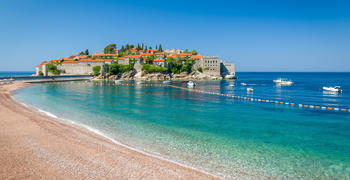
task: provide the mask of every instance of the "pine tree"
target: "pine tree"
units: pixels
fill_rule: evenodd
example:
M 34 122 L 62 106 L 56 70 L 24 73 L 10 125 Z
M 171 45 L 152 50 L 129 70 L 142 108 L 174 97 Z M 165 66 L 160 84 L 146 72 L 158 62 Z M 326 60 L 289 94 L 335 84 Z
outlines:
M 87 48 L 85 51 L 85 55 L 89 55 L 89 52 Z
M 158 49 L 158 46 L 156 44 L 156 49 Z
M 151 45 L 149 48 L 150 49 L 152 49 Z
M 139 43 L 138 42 L 137 49 L 138 50 L 142 49 L 141 48 Z
M 147 44 L 145 47 L 145 50 L 147 50 Z
M 159 51 L 162 52 L 163 52 L 162 45 L 160 43 L 159 47 Z
M 144 50 L 144 44 L 142 42 L 141 49 Z

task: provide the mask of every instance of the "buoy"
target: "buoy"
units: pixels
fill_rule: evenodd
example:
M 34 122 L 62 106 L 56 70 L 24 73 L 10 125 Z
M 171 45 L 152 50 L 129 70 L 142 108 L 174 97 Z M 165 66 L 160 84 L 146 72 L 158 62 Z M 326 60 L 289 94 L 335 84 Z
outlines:
M 317 107 L 317 109 L 321 107 L 319 106 L 315 106 L 316 109 Z
M 329 110 L 332 110 L 332 108 L 330 107 L 326 108 Z
M 339 108 L 334 108 L 335 111 L 339 111 Z
M 308 106 L 311 108 L 314 108 L 314 106 L 312 105 Z
M 308 107 L 308 105 L 304 105 L 304 107 Z
M 341 109 L 341 111 L 346 111 L 346 109 Z

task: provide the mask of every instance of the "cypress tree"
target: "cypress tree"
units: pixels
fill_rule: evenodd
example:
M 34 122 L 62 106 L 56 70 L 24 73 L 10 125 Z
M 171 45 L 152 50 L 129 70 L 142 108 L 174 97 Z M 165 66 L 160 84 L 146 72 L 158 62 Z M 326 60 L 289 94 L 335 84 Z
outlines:
M 85 51 L 85 55 L 89 55 L 89 52 L 87 48 Z
M 162 45 L 160 43 L 159 47 L 159 51 L 162 52 L 163 52 Z
M 156 49 L 158 49 L 158 46 L 156 44 Z
M 142 42 L 141 49 L 144 50 L 144 44 Z

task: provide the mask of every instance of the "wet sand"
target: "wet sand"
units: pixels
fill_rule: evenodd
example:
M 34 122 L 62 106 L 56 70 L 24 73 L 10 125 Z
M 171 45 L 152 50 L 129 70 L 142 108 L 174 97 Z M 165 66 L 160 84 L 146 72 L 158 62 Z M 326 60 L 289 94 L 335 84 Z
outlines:
M 11 91 L 29 85 L 27 84 L 10 84 L 8 85 L 0 85 L 0 179 L 105 179 L 215 179 L 217 177 L 158 158 L 147 155 L 117 144 L 84 128 L 70 124 L 61 120 L 48 116 L 34 109 L 17 102 L 11 95 Z

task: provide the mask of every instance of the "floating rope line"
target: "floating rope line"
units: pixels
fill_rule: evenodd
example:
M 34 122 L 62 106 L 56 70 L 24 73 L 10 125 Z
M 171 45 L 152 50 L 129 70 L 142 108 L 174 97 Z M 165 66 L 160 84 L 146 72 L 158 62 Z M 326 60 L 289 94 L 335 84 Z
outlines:
M 203 90 L 191 89 L 184 87 L 167 84 L 143 84 L 125 83 L 117 84 L 117 85 L 122 86 L 136 86 L 157 87 L 170 87 L 180 89 L 187 91 L 205 94 L 222 96 L 224 97 L 228 97 L 236 99 L 249 101 L 253 101 L 272 104 L 272 103 L 294 107 L 297 107 L 307 109 L 324 110 L 336 112 L 350 112 L 350 109 L 341 108 L 333 107 L 329 107 L 316 105 L 302 104 L 298 104 L 291 102 L 287 102 L 272 100 L 262 99 L 258 98 L 254 98 L 242 96 L 237 96 L 228 94 L 224 94 L 216 92 L 205 91 Z
M 167 85 L 174 88 L 176 88 L 181 89 L 193 92 L 201 93 L 206 94 L 223 96 L 227 97 L 231 97 L 235 99 L 245 100 L 250 101 L 254 101 L 268 103 L 272 103 L 290 106 L 293 107 L 297 107 L 307 109 L 325 110 L 339 112 L 339 111 L 344 112 L 350 112 L 350 109 L 339 108 L 335 107 L 328 107 L 316 105 L 302 104 L 298 104 L 298 106 L 296 106 L 296 104 L 292 102 L 287 102 L 270 100 L 254 98 L 247 97 L 241 96 L 236 96 L 228 94 L 222 94 L 220 93 L 207 91 L 192 89 L 187 88 L 173 85 Z

